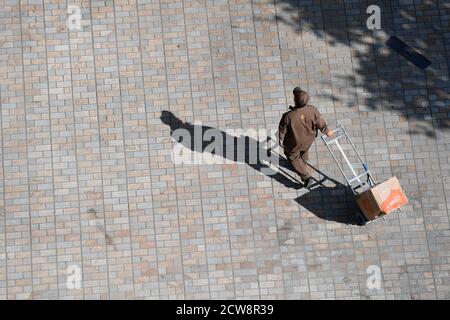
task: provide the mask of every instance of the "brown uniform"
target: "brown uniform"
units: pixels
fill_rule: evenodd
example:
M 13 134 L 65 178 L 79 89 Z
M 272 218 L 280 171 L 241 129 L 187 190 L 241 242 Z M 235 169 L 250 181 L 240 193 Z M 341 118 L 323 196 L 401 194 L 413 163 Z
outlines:
M 303 181 L 310 177 L 310 174 L 306 162 L 308 159 L 308 151 L 315 139 L 317 129 L 326 134 L 328 128 L 326 123 L 323 119 L 318 109 L 311 105 L 305 105 L 307 106 L 295 108 L 292 110 L 283 114 L 282 118 L 279 125 L 279 142 L 283 145 L 285 155 Z

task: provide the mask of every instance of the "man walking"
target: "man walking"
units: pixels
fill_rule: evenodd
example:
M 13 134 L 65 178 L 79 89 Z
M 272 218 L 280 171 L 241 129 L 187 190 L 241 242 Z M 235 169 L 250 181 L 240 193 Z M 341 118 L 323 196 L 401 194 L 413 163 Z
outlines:
M 284 152 L 291 165 L 300 177 L 305 188 L 309 188 L 312 184 L 312 180 L 307 166 L 308 154 L 309 149 L 315 139 L 317 129 L 329 137 L 333 135 L 333 131 L 328 128 L 319 111 L 316 107 L 308 104 L 309 99 L 309 95 L 298 87 L 293 89 L 295 107 L 291 108 L 291 110 L 283 114 L 282 118 L 279 124 L 279 144 L 284 147 Z

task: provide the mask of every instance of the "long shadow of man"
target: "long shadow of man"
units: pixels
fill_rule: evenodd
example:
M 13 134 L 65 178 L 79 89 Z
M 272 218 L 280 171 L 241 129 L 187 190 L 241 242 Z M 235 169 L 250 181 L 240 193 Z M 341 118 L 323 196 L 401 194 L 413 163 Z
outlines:
M 271 137 L 267 137 L 266 142 L 261 142 L 248 136 L 233 136 L 216 128 L 203 125 L 196 125 L 188 122 L 184 122 L 175 116 L 172 112 L 164 110 L 160 117 L 161 121 L 170 127 L 171 131 L 171 137 L 186 148 L 199 153 L 209 153 L 215 156 L 219 156 L 234 162 L 245 163 L 254 169 L 268 176 L 289 188 L 299 189 L 303 186 L 297 181 L 293 181 L 286 176 L 276 171 L 268 166 L 267 162 L 277 165 L 283 172 L 291 178 L 295 179 L 281 168 L 291 168 L 286 159 L 273 152 L 268 143 Z

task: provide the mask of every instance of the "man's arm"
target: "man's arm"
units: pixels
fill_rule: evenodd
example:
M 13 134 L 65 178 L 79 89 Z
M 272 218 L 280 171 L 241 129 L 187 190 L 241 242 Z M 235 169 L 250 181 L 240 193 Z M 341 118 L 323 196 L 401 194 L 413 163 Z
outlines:
M 287 115 L 285 112 L 282 117 L 279 124 L 278 133 L 278 141 L 280 145 L 282 145 L 285 135 L 287 131 Z
M 334 134 L 332 130 L 329 129 L 327 124 L 323 118 L 318 110 L 316 108 L 316 128 L 320 130 L 321 132 L 325 134 L 329 137 L 333 135 Z

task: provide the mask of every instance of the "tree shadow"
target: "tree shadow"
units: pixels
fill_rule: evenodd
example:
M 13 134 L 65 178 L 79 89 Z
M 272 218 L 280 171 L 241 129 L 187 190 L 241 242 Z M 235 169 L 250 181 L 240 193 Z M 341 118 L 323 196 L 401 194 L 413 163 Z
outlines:
M 285 169 L 291 170 L 289 162 L 284 158 L 273 151 L 269 144 L 271 137 L 266 137 L 265 141 L 261 142 L 247 135 L 233 136 L 221 130 L 209 126 L 192 124 L 188 122 L 184 122 L 175 116 L 172 112 L 164 110 L 161 114 L 160 118 L 162 122 L 170 127 L 172 139 L 189 150 L 200 153 L 208 153 L 233 162 L 242 163 L 246 164 L 255 170 L 277 181 L 281 184 L 288 188 L 299 189 L 303 187 L 300 181 Z M 281 173 L 272 168 L 275 166 Z M 217 148 L 211 148 L 214 143 Z M 271 166 L 267 165 L 270 161 Z
M 450 98 L 450 87 L 448 86 L 449 58 L 445 43 L 445 33 L 449 31 L 450 24 L 440 23 L 439 17 L 431 19 L 431 12 L 450 11 L 432 0 L 422 1 L 419 7 L 403 5 L 398 1 L 315 0 L 275 0 L 277 8 L 276 14 L 264 17 L 256 17 L 257 20 L 289 25 L 295 33 L 301 34 L 308 31 L 324 41 L 330 47 L 340 47 L 345 46 L 350 48 L 353 70 L 353 75 L 334 75 L 333 86 L 337 87 L 338 94 L 328 98 L 334 102 L 343 100 L 356 95 L 355 88 L 364 93 L 357 98 L 357 103 L 366 107 L 372 111 L 384 109 L 393 112 L 411 121 L 409 134 L 420 134 L 436 138 L 436 129 L 447 130 L 450 126 L 447 103 Z M 412 64 L 386 45 L 388 38 L 394 34 L 433 62 L 430 66 L 423 70 Z M 381 30 L 370 31 L 365 22 L 370 15 L 366 11 L 369 5 L 378 5 L 381 9 Z M 339 87 L 340 83 L 353 85 L 353 89 Z M 356 102 L 350 101 L 349 107 L 355 107 Z M 350 89 L 354 92 L 344 92 Z

